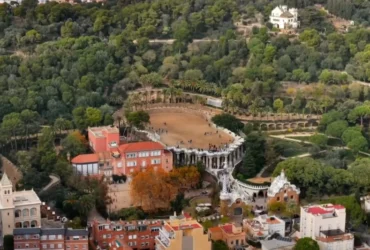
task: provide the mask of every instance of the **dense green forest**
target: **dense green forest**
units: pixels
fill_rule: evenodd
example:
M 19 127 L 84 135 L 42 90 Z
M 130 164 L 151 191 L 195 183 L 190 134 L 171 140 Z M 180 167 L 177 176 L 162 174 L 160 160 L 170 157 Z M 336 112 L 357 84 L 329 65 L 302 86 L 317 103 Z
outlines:
M 321 113 L 348 99 L 363 100 L 368 99 L 368 91 L 353 84 L 345 87 L 353 78 L 365 81 L 369 80 L 367 55 L 369 50 L 370 31 L 363 28 L 352 29 L 346 34 L 336 33 L 321 12 L 311 6 L 314 2 L 295 2 L 289 4 L 309 6 L 300 10 L 302 32 L 298 37 L 276 34 L 267 28 L 253 28 L 248 41 L 236 32 L 233 23 L 243 17 L 253 19 L 256 13 L 263 13 L 266 20 L 271 9 L 280 2 L 250 1 L 176 1 L 130 2 L 120 1 L 116 3 L 75 5 L 51 3 L 37 5 L 35 0 L 25 0 L 18 8 L 4 4 L 0 6 L 0 94 L 0 118 L 7 123 L 2 125 L 4 139 L 12 135 L 28 133 L 27 118 L 32 120 L 33 125 L 54 123 L 57 118 L 73 121 L 72 126 L 82 129 L 89 125 L 110 124 L 113 111 L 122 105 L 129 90 L 142 86 L 157 86 L 177 79 L 204 84 L 219 89 L 225 100 L 225 107 L 234 112 L 237 106 L 252 113 L 277 110 L 273 104 L 275 97 L 281 97 L 285 112 L 312 112 Z M 316 87 L 298 88 L 294 91 L 282 87 L 282 81 L 292 81 L 302 85 L 312 82 L 322 82 Z M 174 44 L 149 44 L 151 38 L 162 39 L 175 38 Z M 219 41 L 191 43 L 192 39 L 213 38 Z M 186 89 L 182 81 L 178 86 Z M 33 115 L 28 118 L 22 112 Z
M 369 3 L 365 0 L 273 0 L 197 0 L 109 1 L 103 4 L 59 4 L 54 2 L 38 5 L 36 0 L 24 0 L 20 6 L 0 5 L 0 144 L 9 142 L 13 153 L 22 149 L 31 149 L 10 154 L 23 173 L 22 187 L 40 189 L 49 181 L 48 173 L 56 173 L 61 177 L 63 186 L 52 197 L 69 217 L 81 216 L 84 220 L 89 209 L 95 205 L 104 213 L 108 203 L 105 186 L 99 181 L 90 182 L 76 179 L 67 160 L 68 152 L 72 157 L 88 150 L 82 135 L 70 134 L 61 141 L 64 150 L 57 155 L 53 148 L 55 139 L 63 130 L 75 128 L 83 131 L 86 127 L 113 123 L 112 114 L 124 104 L 130 91 L 142 87 L 163 87 L 180 94 L 182 90 L 223 97 L 225 110 L 231 113 L 309 113 L 324 114 L 318 130 L 322 133 L 309 139 L 320 149 L 325 149 L 329 137 L 337 138 L 357 155 L 361 151 L 368 151 L 369 137 L 367 130 L 370 114 L 370 95 L 368 86 L 355 81 L 370 82 L 370 56 Z M 345 195 L 351 192 L 367 192 L 368 183 L 360 178 L 367 162 L 356 161 L 357 167 L 349 171 L 342 169 L 347 166 L 327 158 L 327 164 L 315 162 L 286 162 L 287 173 L 309 198 L 325 194 Z M 288 144 L 271 140 L 253 131 L 246 140 L 247 152 L 243 166 L 239 169 L 238 178 L 243 180 L 254 176 L 265 165 L 273 165 Z M 297 34 L 281 34 L 268 23 L 268 16 L 274 7 L 283 3 L 299 8 L 300 26 Z M 346 33 L 336 31 L 328 18 L 328 13 L 313 5 L 321 3 L 330 13 L 356 22 Z M 307 174 L 294 169 L 302 163 L 323 170 L 316 182 L 303 183 L 302 179 Z M 263 24 L 260 28 L 252 25 L 247 36 L 237 32 L 236 22 L 257 24 L 261 15 Z M 35 148 L 29 134 L 40 131 L 42 125 L 51 125 L 53 129 L 44 128 Z M 20 136 L 25 139 L 18 143 L 8 140 L 13 136 Z M 244 124 L 232 123 L 230 129 L 238 131 Z M 218 122 L 230 121 L 230 117 L 220 116 Z M 253 129 L 244 126 L 247 135 Z M 160 44 L 150 39 L 161 39 Z M 331 158 L 341 159 L 333 154 Z M 176 39 L 171 42 L 164 39 Z

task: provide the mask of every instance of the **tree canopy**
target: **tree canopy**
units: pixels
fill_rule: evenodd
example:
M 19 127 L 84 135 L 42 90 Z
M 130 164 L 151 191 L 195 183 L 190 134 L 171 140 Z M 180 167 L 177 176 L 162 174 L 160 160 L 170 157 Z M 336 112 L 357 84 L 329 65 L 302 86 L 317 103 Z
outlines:
M 293 249 L 296 250 L 319 250 L 320 248 L 318 244 L 315 240 L 314 240 L 310 238 L 307 237 L 299 239 Z

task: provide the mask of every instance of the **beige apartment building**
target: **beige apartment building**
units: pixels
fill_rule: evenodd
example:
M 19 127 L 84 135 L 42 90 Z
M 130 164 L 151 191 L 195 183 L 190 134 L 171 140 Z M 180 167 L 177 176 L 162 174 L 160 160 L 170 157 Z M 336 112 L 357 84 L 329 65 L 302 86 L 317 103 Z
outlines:
M 221 225 L 214 227 L 208 229 L 208 236 L 210 240 L 214 241 L 221 240 L 225 242 L 228 245 L 229 249 L 234 249 L 235 247 L 244 245 L 246 240 L 246 234 L 241 226 L 237 226 L 234 224 L 229 223 L 227 224 Z
M 156 250 L 211 250 L 211 241 L 208 240 L 207 234 L 204 234 L 204 230 L 201 224 L 196 221 L 186 214 L 178 216 L 171 216 L 169 221 L 165 222 L 163 226 L 159 231 L 159 235 L 155 237 L 156 246 L 155 244 Z
M 13 186 L 6 173 L 4 173 L 0 182 L 0 219 L 1 237 L 9 234 L 12 235 L 14 228 L 22 228 L 41 227 L 41 215 L 40 210 L 41 202 L 34 190 L 29 190 L 17 191 L 13 192 Z

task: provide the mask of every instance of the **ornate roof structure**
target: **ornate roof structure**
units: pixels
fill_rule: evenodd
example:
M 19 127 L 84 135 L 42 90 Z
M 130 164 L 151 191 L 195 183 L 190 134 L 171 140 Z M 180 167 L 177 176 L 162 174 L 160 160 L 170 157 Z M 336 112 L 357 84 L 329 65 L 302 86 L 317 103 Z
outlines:
M 298 194 L 300 193 L 300 189 L 298 188 L 294 185 L 289 182 L 285 175 L 285 173 L 283 169 L 281 173 L 278 177 L 277 176 L 271 184 L 269 188 L 267 193 L 268 197 L 275 197 L 276 194 L 280 192 L 283 188 L 290 188 L 294 190 Z
M 6 173 L 4 171 L 4 173 L 1 180 L 1 185 L 4 186 L 12 186 L 12 184 L 8 177 Z

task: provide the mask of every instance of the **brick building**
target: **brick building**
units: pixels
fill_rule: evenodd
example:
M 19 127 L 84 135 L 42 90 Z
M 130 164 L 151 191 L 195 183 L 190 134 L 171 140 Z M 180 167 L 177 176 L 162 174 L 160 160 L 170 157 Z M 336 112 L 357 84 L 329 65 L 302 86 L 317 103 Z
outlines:
M 215 227 L 209 228 L 208 231 L 208 236 L 210 240 L 214 241 L 221 240 L 225 242 L 228 246 L 230 249 L 234 249 L 237 246 L 241 246 L 245 244 L 246 238 L 246 233 L 244 232 L 242 227 L 238 227 L 234 224 L 224 224 L 226 225 L 222 225 Z
M 294 185 L 289 182 L 285 175 L 284 170 L 282 170 L 281 174 L 274 179 L 267 191 L 268 203 L 275 202 L 284 202 L 293 201 L 297 204 L 299 204 L 299 199 L 300 189 L 298 188 Z
M 94 153 L 90 154 L 84 154 L 74 157 L 71 162 L 75 170 L 86 176 L 105 176 L 109 178 L 113 175 L 129 175 L 136 171 L 141 171 L 151 167 L 156 168 L 160 167 L 167 171 L 172 170 L 173 164 L 173 160 L 172 153 L 159 143 L 150 141 L 132 143 L 120 144 L 119 128 L 111 127 L 97 127 L 95 128 L 89 128 L 88 132 L 89 136 L 89 144 Z
M 163 222 L 159 220 L 130 221 L 123 221 L 118 221 L 112 222 L 108 221 L 104 223 L 95 221 L 91 224 L 92 230 L 92 234 L 94 241 L 95 245 L 102 249 L 130 250 L 133 249 L 139 250 L 150 249 L 155 249 L 155 238 L 158 234 Z
M 58 228 L 54 229 L 34 228 L 17 228 L 13 230 L 14 240 L 14 249 L 19 250 L 30 250 L 28 249 L 37 250 L 46 250 L 50 249 L 63 250 L 88 250 L 88 231 L 85 229 L 70 229 Z

